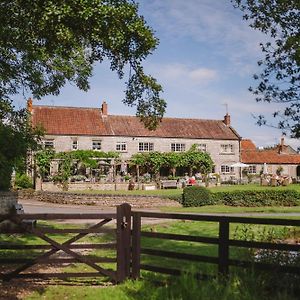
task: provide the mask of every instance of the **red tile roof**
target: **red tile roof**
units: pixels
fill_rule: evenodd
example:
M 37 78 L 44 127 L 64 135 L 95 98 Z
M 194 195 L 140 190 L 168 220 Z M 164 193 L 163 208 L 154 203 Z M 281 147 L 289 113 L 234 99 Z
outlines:
M 270 149 L 264 150 L 257 150 L 255 146 L 253 142 L 249 140 L 241 140 L 241 162 L 249 164 L 265 164 L 263 163 L 272 164 L 300 164 L 300 154 L 295 154 L 279 153 L 277 148 Z
M 42 124 L 48 134 L 57 135 L 85 135 L 104 136 L 157 137 L 183 138 L 222 139 L 237 140 L 241 137 L 230 126 L 226 126 L 222 120 L 182 119 L 184 118 L 164 118 L 160 125 L 155 131 L 151 131 L 145 128 L 138 118 L 133 116 L 115 116 L 113 115 L 103 116 L 100 109 L 94 108 L 63 107 L 39 106 L 33 106 L 32 115 L 32 121 L 33 125 Z
M 241 149 L 244 150 L 256 150 L 256 146 L 255 145 L 252 141 L 253 140 L 247 139 L 243 139 L 241 142 Z

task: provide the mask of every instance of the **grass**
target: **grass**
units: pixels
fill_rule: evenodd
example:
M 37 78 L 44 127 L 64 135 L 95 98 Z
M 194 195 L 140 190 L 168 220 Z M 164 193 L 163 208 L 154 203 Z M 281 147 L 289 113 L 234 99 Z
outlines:
M 300 206 L 282 207 L 253 207 L 230 206 L 220 205 L 207 205 L 209 206 L 193 207 L 160 207 L 160 210 L 164 212 L 175 212 L 184 213 L 188 212 L 195 213 L 200 213 L 219 214 L 223 213 L 230 214 L 257 213 L 266 213 L 270 214 L 285 213 L 300 213 Z
M 24 299 L 44 299 L 55 300 L 59 298 L 64 299 L 163 299 L 247 299 L 292 299 L 297 299 L 283 289 L 272 294 L 265 286 L 261 286 L 267 279 L 258 280 L 257 275 L 249 276 L 251 272 L 246 273 L 246 277 L 241 274 L 234 275 L 227 284 L 215 281 L 199 282 L 188 275 L 177 278 L 172 278 L 157 274 L 142 272 L 143 280 L 137 281 L 129 281 L 117 286 L 107 286 L 107 279 L 74 279 L 64 282 L 52 280 L 52 284 L 40 287 L 35 291 L 31 291 Z M 144 231 L 160 232 L 214 237 L 218 237 L 218 223 L 211 222 L 175 221 L 143 226 Z M 253 239 L 261 241 L 266 241 L 272 238 L 282 239 L 287 237 L 300 238 L 300 232 L 280 226 L 276 230 L 271 226 L 244 226 L 231 224 L 231 238 L 242 239 Z M 211 256 L 217 256 L 217 246 L 208 244 L 146 238 L 142 238 L 142 248 L 160 249 L 177 252 Z M 142 255 L 142 263 L 187 270 L 194 269 L 213 274 L 216 270 L 216 266 L 211 264 L 164 258 Z M 5 237 L 7 241 L 29 244 L 43 244 L 41 240 L 30 235 L 23 237 L 14 235 Z M 99 235 L 91 234 L 78 242 L 100 243 L 114 240 L 114 236 L 110 234 Z M 66 272 L 73 272 L 77 271 L 86 272 L 89 268 L 82 264 L 72 264 L 62 269 Z M 249 251 L 232 248 L 231 253 L 231 258 L 249 258 Z M 111 250 L 98 250 L 84 255 L 95 256 L 113 256 L 116 254 Z M 59 224 L 42 222 L 37 224 L 57 228 L 75 228 L 79 225 Z M 62 235 L 54 234 L 48 235 L 57 241 L 62 242 L 73 235 L 70 234 Z M 100 265 L 106 267 L 112 267 L 112 264 Z M 17 253 L 11 252 L 10 257 Z
M 147 191 L 143 190 L 136 190 L 132 191 L 122 190 L 116 191 L 94 190 L 89 190 L 71 191 L 67 193 L 82 193 L 91 194 L 114 195 L 132 195 L 151 196 L 155 196 L 169 198 L 167 197 L 173 198 L 179 197 L 182 193 L 183 189 L 163 189 L 161 190 L 151 190 Z M 226 191 L 245 190 L 263 190 L 267 189 L 278 190 L 295 190 L 300 192 L 300 184 L 292 184 L 288 186 L 270 187 L 261 186 L 257 184 L 250 184 L 246 185 L 233 185 L 223 186 L 211 187 L 209 188 L 211 192 L 222 192 Z

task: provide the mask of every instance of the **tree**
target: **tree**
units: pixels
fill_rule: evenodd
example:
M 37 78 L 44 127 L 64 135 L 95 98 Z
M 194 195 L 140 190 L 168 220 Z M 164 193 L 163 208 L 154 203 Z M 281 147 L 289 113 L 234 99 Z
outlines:
M 14 95 L 29 92 L 37 99 L 49 94 L 58 95 L 62 87 L 68 82 L 85 91 L 89 90 L 89 79 L 92 74 L 94 64 L 105 60 L 109 60 L 111 70 L 116 72 L 120 79 L 124 77 L 125 68 L 129 68 L 129 79 L 126 85 L 124 104 L 137 107 L 137 114 L 149 129 L 155 129 L 164 114 L 166 105 L 165 101 L 159 97 L 162 88 L 154 78 L 145 74 L 141 63 L 156 48 L 158 41 L 154 36 L 152 30 L 138 13 L 138 5 L 132 0 L 63 0 L 59 1 L 45 0 L 30 1 L 24 0 L 2 0 L 0 5 L 0 122 L 2 135 L 19 135 L 7 140 L 11 143 L 0 150 L 3 156 L 8 157 L 15 152 L 15 157 L 26 154 L 25 146 L 29 146 L 27 140 L 33 141 L 34 137 L 28 138 L 28 130 L 24 131 L 26 113 L 14 112 L 12 101 Z M 12 146 L 18 142 L 21 150 L 9 153 Z M 1 163 L 1 173 L 5 167 L 5 162 L 13 160 L 5 158 Z M 10 173 L 11 166 L 4 171 Z
M 62 87 L 68 82 L 75 83 L 78 88 L 86 91 L 89 87 L 88 80 L 92 73 L 94 63 L 101 62 L 105 59 L 110 61 L 111 70 L 116 71 L 121 79 L 124 75 L 124 69 L 128 65 L 130 69 L 130 75 L 127 85 L 126 96 L 122 102 L 137 107 L 137 114 L 150 129 L 154 129 L 164 114 L 166 103 L 159 96 L 162 88 L 153 77 L 145 75 L 141 63 L 156 48 L 158 41 L 154 36 L 152 30 L 146 23 L 142 16 L 138 16 L 138 5 L 132 0 L 69 0 L 55 1 L 49 0 L 37 1 L 15 0 L 5 0 L 0 2 L 0 20 L 1 24 L 0 37 L 0 101 L 12 95 L 24 91 L 29 91 L 38 99 L 49 94 L 57 95 Z
M 16 112 L 12 110 L 9 105 L 6 107 L 2 106 L 0 111 L 0 115 L 1 119 L 6 121 L 4 123 L 0 123 L 0 190 L 7 190 L 10 188 L 11 176 L 14 167 L 18 164 L 20 159 L 26 155 L 28 150 L 32 149 L 33 150 L 37 149 L 38 145 L 38 141 L 39 137 L 42 132 L 37 128 L 33 129 L 27 121 L 26 113 L 24 110 Z
M 258 85 L 249 89 L 256 96 L 256 100 L 283 104 L 284 108 L 273 113 L 273 117 L 277 120 L 277 127 L 284 131 L 288 131 L 292 137 L 300 138 L 300 35 L 300 4 L 299 0 L 231 0 L 234 4 L 244 12 L 244 19 L 251 21 L 250 27 L 261 31 L 266 34 L 270 35 L 270 41 L 260 45 L 265 57 L 257 63 L 263 69 L 260 75 L 255 74 L 254 79 L 258 81 Z M 264 116 L 260 115 L 258 118 L 258 125 L 268 124 Z

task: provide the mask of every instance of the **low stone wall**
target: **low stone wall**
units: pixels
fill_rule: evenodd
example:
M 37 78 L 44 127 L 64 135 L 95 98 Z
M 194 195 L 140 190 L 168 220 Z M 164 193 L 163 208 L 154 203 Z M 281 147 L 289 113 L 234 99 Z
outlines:
M 132 207 L 137 208 L 152 208 L 166 206 L 171 206 L 175 207 L 181 206 L 178 202 L 170 199 L 153 196 L 122 195 L 92 194 L 85 194 L 62 192 L 37 192 L 19 191 L 19 199 L 27 200 L 31 199 L 39 201 L 46 202 L 61 204 L 84 205 L 92 205 L 104 207 L 115 207 L 123 203 L 129 203 Z
M 68 191 L 75 191 L 82 190 L 80 191 L 87 190 L 128 190 L 129 183 L 116 183 L 118 184 L 110 183 L 100 183 L 80 182 L 73 182 L 68 184 Z M 43 182 L 41 187 L 43 191 L 50 192 L 59 192 L 63 191 L 62 186 L 61 184 L 55 184 L 52 182 Z M 135 189 L 139 186 L 136 184 Z

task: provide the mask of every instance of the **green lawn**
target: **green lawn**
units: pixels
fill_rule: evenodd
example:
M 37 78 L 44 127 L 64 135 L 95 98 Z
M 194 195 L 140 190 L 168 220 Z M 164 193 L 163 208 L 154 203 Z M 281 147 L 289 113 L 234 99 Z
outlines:
M 128 195 L 139 195 L 152 196 L 171 197 L 176 197 L 182 195 L 182 189 L 165 189 L 161 190 L 155 190 L 147 191 L 143 190 L 125 191 L 115 191 L 93 190 L 88 190 L 72 191 L 69 193 L 82 193 L 93 194 L 97 194 Z M 280 187 L 269 187 L 261 186 L 257 184 L 249 184 L 247 185 L 230 185 L 226 186 L 210 187 L 209 189 L 213 192 L 233 191 L 236 190 L 262 190 L 266 189 L 287 190 L 285 189 L 291 190 L 295 190 L 300 192 L 300 184 L 292 184 L 286 187 L 278 186 Z
M 144 279 L 136 282 L 129 281 L 117 286 L 107 286 L 107 280 L 96 279 L 70 280 L 63 282 L 53 280 L 51 284 L 40 287 L 35 291 L 31 291 L 24 299 L 86 299 L 196 299 L 200 292 L 207 297 L 202 299 L 268 299 L 256 293 L 257 286 L 247 286 L 237 290 L 237 281 L 232 282 L 232 286 L 222 286 L 219 282 L 210 287 L 210 283 L 204 282 L 200 285 L 191 279 L 173 279 L 169 281 L 166 276 L 142 272 Z M 213 222 L 175 221 L 143 226 L 144 231 L 160 232 L 214 237 L 218 237 L 218 225 Z M 287 237 L 300 238 L 299 230 L 295 231 L 291 228 L 268 226 L 253 226 L 231 225 L 231 238 L 244 239 L 252 239 L 264 241 L 274 238 L 280 239 Z M 160 249 L 177 252 L 211 256 L 217 256 L 217 246 L 208 244 L 146 238 L 142 238 L 142 247 L 147 248 Z M 143 255 L 141 263 L 147 263 L 152 265 L 188 269 L 192 268 L 205 273 L 213 273 L 217 270 L 215 265 L 204 263 L 195 263 L 167 258 Z M 23 237 L 15 235 L 6 236 L 4 240 L 28 244 L 39 244 L 44 243 L 40 239 L 30 236 Z M 99 235 L 91 234 L 79 242 L 98 243 L 114 240 L 114 236 L 110 234 Z M 83 264 L 73 264 L 64 268 L 64 272 L 85 271 L 91 270 Z M 244 258 L 249 257 L 248 251 L 234 248 L 231 251 L 231 258 Z M 115 252 L 111 250 L 98 250 L 85 255 L 115 256 Z M 40 225 L 58 228 L 78 227 L 78 225 L 48 223 L 44 222 Z M 63 236 L 56 234 L 49 234 L 50 237 L 58 241 L 62 242 L 71 236 L 70 234 Z M 279 294 L 271 299 L 296 299 L 290 295 L 286 296 Z M 250 296 L 245 297 L 240 294 L 247 290 Z M 3 257 L 7 257 L 8 253 L 1 251 Z M 113 267 L 110 263 L 104 267 Z M 157 279 L 162 283 L 157 285 Z M 30 252 L 30 256 L 37 254 Z M 10 257 L 16 254 L 11 252 Z M 254 284 L 258 284 L 256 278 Z
M 192 207 L 161 207 L 160 210 L 164 212 L 173 212 L 184 213 L 188 212 L 195 213 L 205 213 L 214 214 L 214 213 L 218 214 L 222 213 L 231 214 L 256 213 L 268 213 L 272 214 L 279 213 L 300 213 L 300 206 L 282 207 L 278 206 L 278 207 L 272 206 L 274 207 L 246 207 L 236 206 L 214 205 L 208 205 L 210 206 Z

